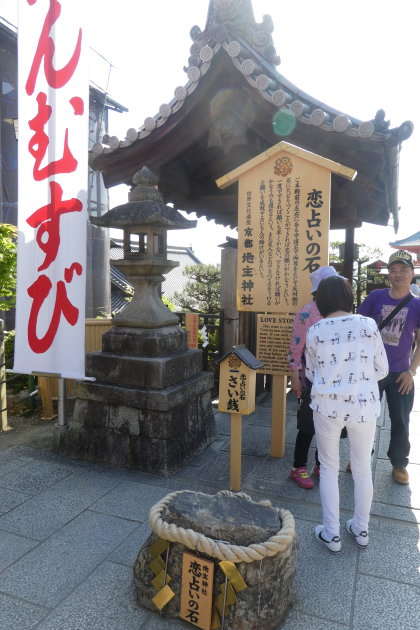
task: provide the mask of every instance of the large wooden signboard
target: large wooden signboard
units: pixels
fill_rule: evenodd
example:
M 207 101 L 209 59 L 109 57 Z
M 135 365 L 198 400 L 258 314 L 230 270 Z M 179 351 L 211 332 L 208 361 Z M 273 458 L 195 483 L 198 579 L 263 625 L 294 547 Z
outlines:
M 287 359 L 293 325 L 294 315 L 267 313 L 257 315 L 257 341 L 256 356 L 264 363 L 264 367 L 261 371 L 267 374 L 280 375 L 290 374 L 290 370 Z
M 357 173 L 353 170 L 287 143 L 281 142 L 218 180 L 217 185 L 223 189 L 238 180 L 238 257 L 237 280 L 237 309 L 243 311 L 297 313 L 307 300 L 311 290 L 310 273 L 319 267 L 328 264 L 328 245 L 331 172 L 336 173 L 353 180 Z

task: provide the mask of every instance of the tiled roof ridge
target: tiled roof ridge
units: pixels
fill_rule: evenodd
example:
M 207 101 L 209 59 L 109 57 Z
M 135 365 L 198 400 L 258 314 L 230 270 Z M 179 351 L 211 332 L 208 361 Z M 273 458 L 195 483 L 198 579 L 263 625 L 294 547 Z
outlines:
M 407 237 L 391 243 L 390 241 L 389 246 L 397 248 L 401 247 L 406 246 L 411 246 L 420 247 L 420 231 L 417 232 Z
M 272 64 L 277 65 L 281 62 L 276 52 L 273 40 L 271 35 L 274 29 L 273 21 L 270 15 L 264 15 L 262 23 L 257 23 L 255 19 L 251 0 L 210 0 L 205 29 L 201 31 L 200 27 L 196 25 L 191 28 L 190 35 L 194 43 L 190 50 L 189 66 L 196 66 L 200 59 L 199 55 L 202 47 L 206 45 L 213 45 L 217 43 L 222 43 L 228 39 L 234 40 L 239 38 L 248 42 L 254 51 L 258 51 L 261 56 Z
M 228 55 L 237 69 L 242 73 L 249 84 L 260 93 L 261 97 L 278 108 L 287 107 L 301 123 L 319 127 L 328 132 L 344 133 L 349 136 L 385 143 L 391 146 L 396 145 L 409 138 L 413 130 L 413 122 L 405 121 L 398 127 L 390 129 L 383 110 L 378 110 L 373 120 L 361 121 L 326 105 L 302 91 L 284 77 L 244 40 L 232 40 L 228 33 L 224 42 L 217 42 L 212 45 L 206 44 L 200 49 L 198 57 L 199 61 L 197 65 L 189 65 L 186 69 L 188 80 L 185 86 L 178 86 L 174 92 L 174 98 L 168 103 L 162 104 L 155 116 L 146 118 L 139 130 L 132 128 L 128 129 L 125 140 L 121 140 L 115 136 L 104 135 L 103 143 L 97 143 L 93 146 L 92 153 L 93 158 L 128 146 L 148 136 L 167 123 L 171 116 L 181 109 L 187 99 L 197 87 L 199 82 L 209 69 L 217 53 Z

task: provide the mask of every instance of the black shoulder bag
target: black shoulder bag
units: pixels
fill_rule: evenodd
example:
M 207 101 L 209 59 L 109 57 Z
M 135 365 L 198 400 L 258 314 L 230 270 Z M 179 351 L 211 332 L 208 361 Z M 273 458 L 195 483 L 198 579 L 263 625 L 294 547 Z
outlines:
M 413 298 L 413 296 L 410 292 L 388 315 L 378 326 L 378 329 L 381 330 L 385 327 L 402 308 Z

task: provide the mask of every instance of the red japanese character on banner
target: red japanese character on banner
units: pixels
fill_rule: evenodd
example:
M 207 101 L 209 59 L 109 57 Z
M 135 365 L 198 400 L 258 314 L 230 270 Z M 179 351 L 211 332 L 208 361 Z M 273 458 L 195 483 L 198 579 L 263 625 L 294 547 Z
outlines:
M 49 135 L 45 133 L 44 128 L 51 116 L 52 108 L 47 103 L 47 97 L 45 93 L 41 92 L 37 95 L 38 111 L 37 115 L 29 121 L 29 127 L 35 132 L 28 144 L 29 151 L 36 161 L 33 168 L 33 176 L 36 181 L 40 181 L 60 173 L 70 173 L 76 170 L 78 162 L 74 157 L 68 146 L 68 128 L 65 132 L 63 155 L 60 159 L 49 163 L 43 168 L 39 168 L 45 156 L 50 143 Z
M 75 115 L 79 115 L 79 116 L 83 115 L 84 111 L 84 103 L 83 99 L 78 96 L 73 96 L 69 101 L 73 108 L 74 112 Z
M 50 5 L 43 26 L 25 88 L 28 95 L 32 95 L 34 91 L 39 70 L 42 60 L 44 60 L 44 70 L 45 76 L 50 87 L 58 89 L 65 85 L 71 78 L 78 64 L 81 52 L 82 34 L 82 29 L 79 29 L 78 39 L 72 55 L 69 61 L 63 68 L 56 70 L 53 65 L 53 60 L 55 52 L 55 45 L 54 41 L 49 35 L 51 30 L 61 13 L 61 4 L 56 0 L 50 0 Z M 37 0 L 27 0 L 29 5 L 35 4 Z
M 36 236 L 36 240 L 40 248 L 45 254 L 45 258 L 38 271 L 44 270 L 56 259 L 60 243 L 60 215 L 73 212 L 80 212 L 83 208 L 82 202 L 76 198 L 64 201 L 62 199 L 63 192 L 61 186 L 55 181 L 49 182 L 51 200 L 49 204 L 38 209 L 30 216 L 26 220 L 29 225 L 34 228 L 38 228 Z
M 73 272 L 80 276 L 83 270 L 82 266 L 78 263 L 73 263 L 70 267 L 65 269 L 64 276 L 65 282 L 59 281 L 57 283 L 55 304 L 50 324 L 47 331 L 43 337 L 38 337 L 37 332 L 37 325 L 39 313 L 45 301 L 49 296 L 52 286 L 50 279 L 44 274 L 40 275 L 34 283 L 27 289 L 27 293 L 33 300 L 28 322 L 28 341 L 32 351 L 39 354 L 47 351 L 51 346 L 55 338 L 61 319 L 62 314 L 72 327 L 77 323 L 79 316 L 79 309 L 74 306 L 67 297 L 67 292 L 65 283 L 70 283 L 73 278 Z

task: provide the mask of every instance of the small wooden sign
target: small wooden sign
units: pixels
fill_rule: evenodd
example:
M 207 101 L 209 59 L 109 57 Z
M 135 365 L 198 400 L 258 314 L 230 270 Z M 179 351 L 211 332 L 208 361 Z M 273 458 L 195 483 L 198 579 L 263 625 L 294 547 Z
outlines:
M 220 363 L 219 390 L 219 399 L 218 410 L 225 412 L 244 415 L 252 413 L 255 409 L 256 372 L 248 366 L 236 356 L 233 354 Z
M 266 374 L 281 375 L 290 374 L 290 368 L 287 359 L 290 344 L 294 318 L 294 315 L 266 313 L 257 315 L 257 344 L 256 355 L 264 364 L 264 368 L 260 371 Z
M 185 328 L 188 334 L 188 348 L 193 349 L 198 347 L 198 335 L 199 319 L 199 315 L 194 313 L 186 313 L 185 318 Z
M 213 587 L 214 569 L 214 563 L 207 559 L 192 554 L 184 551 L 183 558 L 180 609 L 180 618 L 186 621 L 192 625 L 203 630 L 210 630 L 211 626 L 212 612 Z

